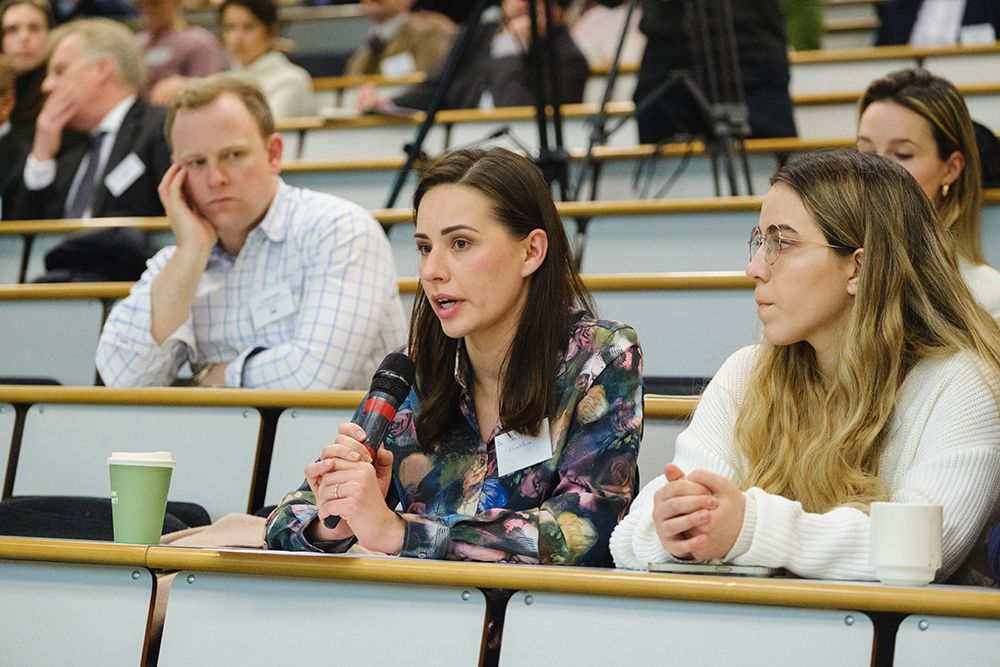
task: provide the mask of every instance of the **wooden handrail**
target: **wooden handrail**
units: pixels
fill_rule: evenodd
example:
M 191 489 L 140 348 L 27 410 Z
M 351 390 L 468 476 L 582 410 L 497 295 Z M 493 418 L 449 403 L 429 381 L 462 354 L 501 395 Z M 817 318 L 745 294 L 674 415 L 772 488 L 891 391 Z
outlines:
M 723 289 L 743 289 L 751 287 L 753 283 L 740 272 L 665 272 L 661 273 L 590 274 L 583 276 L 583 282 L 589 289 L 598 291 L 712 290 Z M 128 282 L 96 282 L 92 283 L 35 283 L 0 285 L 0 301 L 88 299 L 117 299 L 126 297 L 134 283 Z M 399 294 L 415 294 L 418 282 L 417 277 L 398 278 Z
M 37 404 L 154 405 L 278 408 L 355 409 L 366 394 L 361 391 L 306 391 L 221 388 L 155 387 L 121 388 L 82 386 L 0 385 L 0 403 L 23 404 Z M 693 412 L 698 398 L 687 396 L 647 396 L 644 401 L 644 413 L 649 417 L 672 419 L 687 419 Z
M 568 218 L 585 218 L 601 216 L 626 216 L 665 215 L 691 213 L 719 213 L 760 210 L 761 196 L 725 197 L 676 199 L 624 200 L 603 200 L 591 202 L 557 202 L 556 207 L 561 216 Z M 144 218 L 102 218 L 86 220 L 47 220 L 11 221 L 0 224 L 0 235 L 33 235 L 70 233 L 101 227 L 128 227 L 150 231 L 170 231 L 169 222 L 163 217 Z M 371 209 L 374 217 L 382 224 L 409 224 L 413 223 L 412 210 L 408 208 Z M 628 159 L 647 156 L 653 151 L 651 146 L 611 150 L 603 159 Z M 984 192 L 984 202 L 989 205 L 1000 205 L 1000 189 L 991 189 Z M 786 145 L 786 140 L 759 140 L 770 143 L 774 152 L 781 152 L 777 146 Z M 808 150 L 820 149 L 810 141 Z
M 339 555 L 300 554 L 246 549 L 220 549 L 127 545 L 103 542 L 0 537 L 0 559 L 143 566 L 154 570 L 175 571 L 185 570 L 256 576 L 272 576 L 442 586 L 462 586 L 544 592 L 757 605 L 949 616 L 967 618 L 1000 619 L 1000 591 L 968 586 L 897 587 L 830 581 L 819 581 L 784 578 L 767 579 L 643 573 L 603 568 L 484 563 Z

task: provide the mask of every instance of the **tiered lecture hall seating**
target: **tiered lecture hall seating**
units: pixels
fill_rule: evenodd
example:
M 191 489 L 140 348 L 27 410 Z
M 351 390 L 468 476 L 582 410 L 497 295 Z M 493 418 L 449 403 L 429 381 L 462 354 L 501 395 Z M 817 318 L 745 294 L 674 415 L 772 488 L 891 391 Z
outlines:
M 582 665 L 642 663 L 663 652 L 707 665 L 867 665 L 890 650 L 891 643 L 872 644 L 875 629 L 905 616 L 895 647 L 896 665 L 929 664 L 922 656 L 958 656 L 964 665 L 992 665 L 1000 639 L 1000 592 L 960 587 L 895 588 L 876 585 L 782 579 L 766 580 L 618 572 L 612 570 L 401 560 L 359 555 L 324 556 L 240 550 L 119 545 L 96 542 L 0 538 L 0 665 L 143 664 L 151 605 L 163 574 L 179 571 L 169 590 L 159 652 L 159 665 L 265 665 L 309 659 L 322 649 L 346 664 L 390 665 L 433 654 L 435 664 L 479 665 L 487 607 L 483 591 L 511 590 L 500 648 L 500 665 L 560 659 Z M 301 410 L 327 411 L 331 422 L 361 398 L 358 392 L 271 392 L 197 389 L 119 390 L 52 387 L 0 387 L 0 404 L 16 405 L 26 414 L 15 475 L 25 475 L 24 439 L 32 440 L 31 411 L 38 406 L 113 408 L 94 420 L 108 425 L 123 405 L 205 409 L 247 406 L 264 415 L 280 411 L 271 449 L 262 441 L 248 487 L 270 488 L 266 472 L 286 456 L 303 465 L 300 443 L 288 449 L 281 443 L 330 435 L 318 413 L 309 427 L 283 433 L 282 419 Z M 695 399 L 646 399 L 647 424 L 682 424 Z M 110 429 L 104 442 L 83 441 L 78 446 L 102 467 L 108 451 L 134 446 L 136 434 Z M 175 450 L 177 480 L 187 467 L 201 472 L 206 487 L 220 475 L 224 454 L 213 465 Z M 648 429 L 644 444 L 655 441 Z

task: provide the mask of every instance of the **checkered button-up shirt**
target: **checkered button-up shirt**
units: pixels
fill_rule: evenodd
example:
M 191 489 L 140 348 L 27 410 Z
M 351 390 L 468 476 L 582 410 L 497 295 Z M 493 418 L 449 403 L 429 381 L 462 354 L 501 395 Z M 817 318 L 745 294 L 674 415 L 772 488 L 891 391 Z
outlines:
M 235 258 L 217 246 L 210 256 L 187 321 L 158 346 L 151 336 L 150 284 L 174 253 L 174 247 L 165 248 L 153 257 L 128 297 L 114 307 L 101 334 L 96 362 L 103 381 L 110 386 L 150 386 L 170 384 L 186 361 L 196 370 L 210 363 L 227 362 L 226 385 L 278 389 L 322 390 L 366 387 L 381 358 L 405 342 L 406 329 L 390 245 L 377 223 L 365 209 L 332 195 L 294 188 L 280 181 L 277 194 L 262 222 L 252 230 Z M 289 314 L 272 320 L 254 313 L 256 296 L 279 292 L 283 302 L 290 297 Z

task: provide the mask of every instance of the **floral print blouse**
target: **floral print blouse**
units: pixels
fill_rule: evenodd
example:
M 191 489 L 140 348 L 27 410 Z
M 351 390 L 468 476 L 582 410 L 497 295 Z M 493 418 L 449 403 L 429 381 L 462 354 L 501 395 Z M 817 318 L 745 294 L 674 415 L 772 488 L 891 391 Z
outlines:
M 635 330 L 616 321 L 598 320 L 583 311 L 573 310 L 569 316 L 569 338 L 556 381 L 558 403 L 548 419 L 552 458 L 502 476 L 498 474 L 495 440 L 504 430 L 499 423 L 485 443 L 480 436 L 471 392 L 467 357 L 460 343 L 457 356 L 455 378 L 461 388 L 461 419 L 457 419 L 445 444 L 432 454 L 424 453 L 417 439 L 415 420 L 421 404 L 413 391 L 397 412 L 383 445 L 394 453 L 394 476 L 387 501 L 405 521 L 404 543 L 400 555 L 425 558 L 577 565 L 610 565 L 609 536 L 630 505 L 638 483 L 636 461 L 642 433 L 642 355 Z M 304 537 L 304 529 L 318 517 L 313 495 L 306 482 L 297 490 L 285 496 L 268 520 L 264 538 L 268 549 L 340 552 L 345 550 L 353 540 L 313 544 Z

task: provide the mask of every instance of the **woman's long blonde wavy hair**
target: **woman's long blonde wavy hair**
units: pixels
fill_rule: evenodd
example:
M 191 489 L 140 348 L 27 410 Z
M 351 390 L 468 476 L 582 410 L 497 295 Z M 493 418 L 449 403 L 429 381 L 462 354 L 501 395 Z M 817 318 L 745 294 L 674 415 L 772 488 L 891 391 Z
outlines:
M 878 473 L 884 430 L 893 411 L 899 387 L 910 370 L 921 359 L 968 351 L 981 358 L 984 377 L 992 385 L 1000 405 L 1000 329 L 975 301 L 959 274 L 954 246 L 932 205 L 911 176 L 901 167 L 875 155 L 845 150 L 809 155 L 781 169 L 771 181 L 793 187 L 830 244 L 845 248 L 833 251 L 844 255 L 862 247 L 860 284 L 847 323 L 836 373 L 825 377 L 808 342 L 782 346 L 764 344 L 735 425 L 735 444 L 748 463 L 739 480 L 743 488 L 757 487 L 799 501 L 808 512 L 823 512 L 842 505 L 863 507 L 888 495 Z

